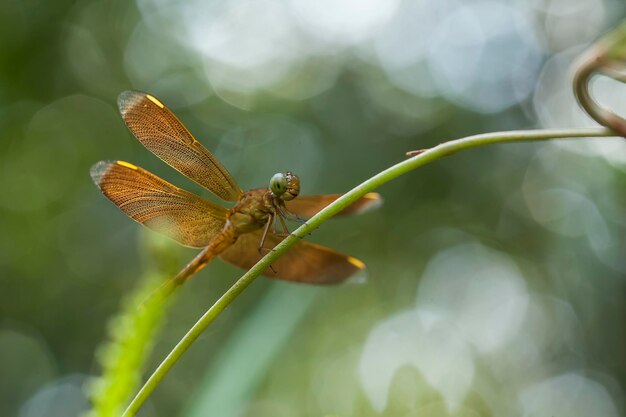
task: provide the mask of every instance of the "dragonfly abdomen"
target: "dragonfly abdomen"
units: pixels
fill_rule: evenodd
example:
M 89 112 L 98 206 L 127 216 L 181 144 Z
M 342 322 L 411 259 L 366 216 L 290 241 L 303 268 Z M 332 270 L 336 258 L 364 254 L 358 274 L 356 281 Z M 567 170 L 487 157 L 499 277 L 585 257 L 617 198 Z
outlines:
M 229 222 L 227 222 L 222 230 L 212 238 L 207 247 L 203 249 L 200 253 L 181 270 L 172 280 L 174 287 L 177 287 L 185 282 L 210 262 L 217 256 L 234 244 L 237 240 L 238 234 Z

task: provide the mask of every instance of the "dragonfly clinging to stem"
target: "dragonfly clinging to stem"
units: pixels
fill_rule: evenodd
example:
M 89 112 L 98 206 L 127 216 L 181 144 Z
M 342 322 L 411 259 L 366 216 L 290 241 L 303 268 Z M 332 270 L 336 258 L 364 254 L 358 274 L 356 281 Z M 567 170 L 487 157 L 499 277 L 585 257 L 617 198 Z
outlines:
M 224 200 L 237 203 L 228 209 L 175 186 L 136 165 L 122 161 L 100 161 L 91 168 L 91 177 L 104 195 L 132 219 L 185 245 L 204 249 L 170 281 L 174 288 L 185 282 L 217 256 L 228 262 L 245 269 L 251 268 L 268 250 L 272 250 L 288 233 L 285 220 L 308 219 L 338 198 L 341 194 L 300 196 L 300 179 L 290 172 L 274 174 L 267 188 L 259 188 L 244 192 L 217 158 L 198 142 L 171 111 L 156 98 L 148 94 L 134 91 L 125 91 L 118 97 L 118 106 L 123 119 L 136 138 L 151 152 L 178 171 Z M 267 277 L 310 284 L 332 284 L 341 282 L 356 272 L 365 268 L 364 263 L 355 258 L 316 244 L 300 241 L 263 273 Z M 369 193 L 342 211 L 339 215 L 357 214 L 379 204 L 382 198 L 376 193 Z M 278 232 L 277 221 L 283 230 Z

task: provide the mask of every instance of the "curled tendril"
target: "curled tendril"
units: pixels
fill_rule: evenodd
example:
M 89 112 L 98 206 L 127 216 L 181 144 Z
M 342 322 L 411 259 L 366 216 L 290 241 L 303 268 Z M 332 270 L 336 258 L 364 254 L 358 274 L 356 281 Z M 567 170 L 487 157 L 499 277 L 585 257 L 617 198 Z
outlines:
M 611 110 L 604 107 L 594 100 L 590 92 L 590 81 L 596 75 L 603 75 L 626 84 L 626 22 L 625 22 L 602 38 L 584 53 L 580 57 L 576 66 L 573 85 L 576 98 L 581 106 L 593 119 L 622 136 L 626 138 L 626 120 Z

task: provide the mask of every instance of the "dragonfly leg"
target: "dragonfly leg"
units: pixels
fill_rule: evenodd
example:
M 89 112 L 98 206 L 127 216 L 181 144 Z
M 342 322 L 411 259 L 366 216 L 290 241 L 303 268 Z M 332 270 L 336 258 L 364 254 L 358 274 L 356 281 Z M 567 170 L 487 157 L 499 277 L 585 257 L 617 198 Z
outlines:
M 263 255 L 263 251 L 266 251 L 266 253 L 272 252 L 276 250 L 272 248 L 273 249 L 262 247 L 258 249 L 262 256 Z M 270 265 L 269 268 L 273 271 L 271 272 L 276 273 L 278 272 L 274 269 L 273 265 Z
M 291 212 L 287 210 L 286 209 L 284 213 L 285 215 L 284 217 L 291 221 L 293 221 L 299 223 L 304 223 L 308 220 L 305 218 L 303 218 L 294 213 Z
M 259 243 L 258 250 L 259 253 L 262 254 L 262 249 L 264 249 L 264 244 L 268 233 L 270 228 L 274 222 L 274 214 L 270 214 L 267 222 L 265 226 L 263 234 Z
M 259 254 L 263 255 L 263 251 L 266 251 L 266 253 L 272 252 L 275 250 L 272 248 L 265 248 L 264 245 L 269 229 L 274 221 L 274 216 L 270 214 L 270 218 L 268 220 L 264 229 L 264 232 L 261 239 L 259 244 L 258 249 Z M 271 264 L 269 267 L 272 271 L 273 273 L 277 273 L 277 272 L 273 267 Z
M 274 251 L 274 249 L 272 248 L 266 248 L 261 246 L 260 248 L 259 246 L 259 252 L 262 256 L 264 250 L 266 254 Z M 269 268 L 270 268 L 272 272 L 276 274 L 277 272 L 273 266 L 273 265 L 270 264 Z
M 275 251 L 275 249 L 271 248 L 262 247 L 258 249 L 261 255 L 262 255 Z
M 283 230 L 283 234 L 285 235 L 289 235 L 289 231 L 283 217 L 279 213 L 278 218 L 281 224 Z M 277 234 L 278 236 L 278 233 Z
M 272 233 L 276 235 L 279 235 L 277 223 L 274 219 L 274 221 L 273 225 L 272 230 L 273 228 Z
M 275 232 L 276 236 L 285 237 L 291 235 L 287 226 L 285 223 L 284 217 L 289 217 L 285 216 L 283 211 L 283 215 L 282 217 L 279 213 L 278 219 L 278 221 L 279 219 L 283 229 L 283 233 L 281 233 Z M 302 224 L 306 222 L 306 219 L 300 219 L 298 216 L 298 219 L 302 220 Z M 294 220 L 293 218 L 289 218 L 289 220 Z M 302 239 L 302 237 L 298 236 L 298 238 Z M 309 235 L 311 234 L 310 232 Z
M 300 217 L 296 214 L 291 212 L 284 207 L 278 206 L 277 205 L 278 212 L 285 218 L 291 221 L 294 221 L 300 223 L 305 223 L 307 219 Z

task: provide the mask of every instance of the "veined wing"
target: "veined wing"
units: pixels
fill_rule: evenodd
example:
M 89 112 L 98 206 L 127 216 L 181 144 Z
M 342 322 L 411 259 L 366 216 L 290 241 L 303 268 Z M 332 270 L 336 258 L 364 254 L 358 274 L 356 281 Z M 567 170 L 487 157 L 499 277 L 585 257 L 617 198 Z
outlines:
M 299 241 L 266 270 L 263 274 L 268 277 L 309 284 L 335 284 L 343 281 L 358 271 L 365 269 L 365 264 L 357 259 L 322 246 L 302 241 Z M 255 232 L 242 234 L 233 245 L 220 255 L 222 259 L 234 265 L 245 269 L 249 269 L 260 260 L 263 255 L 259 253 L 258 247 L 263 231 L 261 230 Z M 264 246 L 269 251 L 284 239 L 272 233 L 268 233 Z
M 172 167 L 226 201 L 237 201 L 242 194 L 242 191 L 230 174 L 217 158 L 198 142 L 173 113 L 156 98 L 148 94 L 134 91 L 125 91 L 118 97 L 118 104 L 119 110 L 126 124 L 140 142 L 149 150 Z
M 121 161 L 100 161 L 93 166 L 90 171 L 92 179 L 106 197 L 133 219 L 156 231 L 172 238 L 184 245 L 192 247 L 206 247 L 213 236 L 221 230 L 226 220 L 227 210 L 221 207 L 177 187 L 141 168 L 129 163 Z
M 328 205 L 343 195 L 341 194 L 330 194 L 324 195 L 299 196 L 292 200 L 285 202 L 287 210 L 305 219 L 309 219 Z M 335 216 L 342 216 L 359 214 L 379 206 L 382 202 L 382 197 L 377 193 L 372 193 L 367 194 L 341 211 Z

